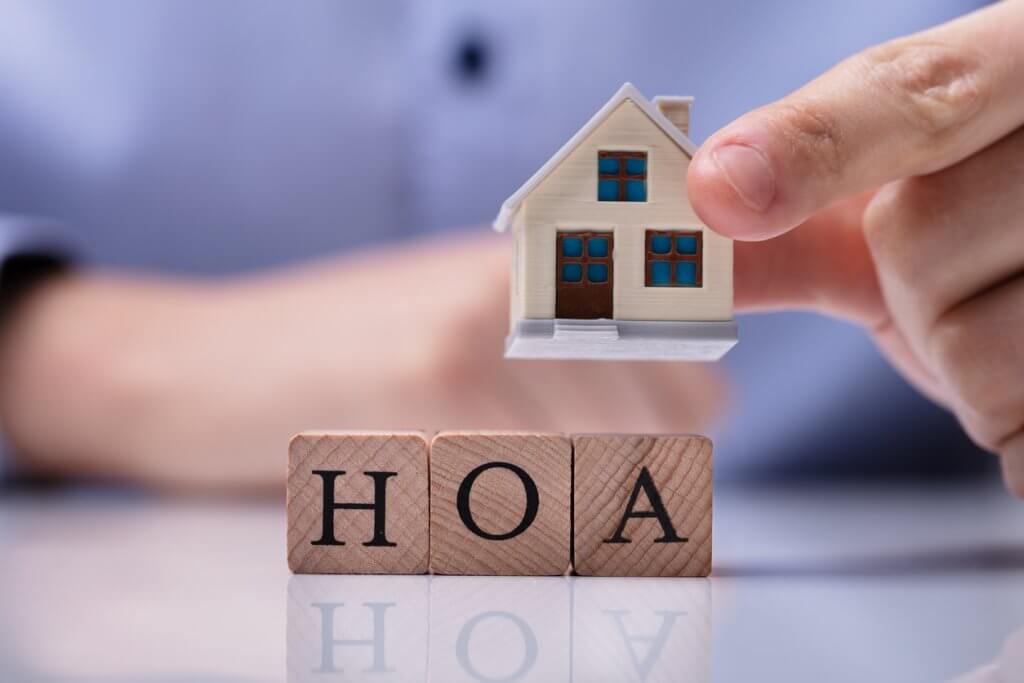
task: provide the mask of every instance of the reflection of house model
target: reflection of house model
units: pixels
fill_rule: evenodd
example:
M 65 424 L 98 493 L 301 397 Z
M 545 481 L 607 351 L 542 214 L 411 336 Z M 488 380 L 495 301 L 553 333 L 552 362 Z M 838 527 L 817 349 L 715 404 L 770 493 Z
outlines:
M 507 342 L 506 358 L 551 358 L 716 360 L 737 342 L 737 329 L 732 317 L 732 242 L 706 228 L 695 215 L 687 196 L 686 175 L 695 147 L 687 136 L 691 98 L 658 97 L 651 103 L 628 82 L 546 163 L 503 204 L 494 225 L 498 231 L 513 230 L 516 244 L 511 283 L 511 332 Z

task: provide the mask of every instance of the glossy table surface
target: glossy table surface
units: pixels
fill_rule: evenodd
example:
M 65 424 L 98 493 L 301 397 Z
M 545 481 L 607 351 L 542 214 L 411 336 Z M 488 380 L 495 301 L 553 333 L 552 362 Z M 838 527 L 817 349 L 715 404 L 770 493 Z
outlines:
M 283 681 L 1024 681 L 1024 508 L 995 487 L 918 488 L 814 487 L 716 490 L 715 575 L 710 579 L 627 579 L 291 576 L 285 567 L 283 502 L 255 503 L 170 500 L 89 492 L 0 496 L 0 681 Z

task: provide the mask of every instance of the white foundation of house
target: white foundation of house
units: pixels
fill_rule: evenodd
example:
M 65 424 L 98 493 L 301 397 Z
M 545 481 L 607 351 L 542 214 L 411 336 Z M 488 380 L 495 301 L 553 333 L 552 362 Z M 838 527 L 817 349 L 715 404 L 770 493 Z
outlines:
M 643 360 L 668 361 L 717 361 L 738 342 L 738 329 L 735 321 L 694 322 L 688 321 L 634 321 L 603 319 L 593 320 L 561 319 L 523 319 L 517 321 L 512 332 L 506 339 L 505 357 L 512 359 Z

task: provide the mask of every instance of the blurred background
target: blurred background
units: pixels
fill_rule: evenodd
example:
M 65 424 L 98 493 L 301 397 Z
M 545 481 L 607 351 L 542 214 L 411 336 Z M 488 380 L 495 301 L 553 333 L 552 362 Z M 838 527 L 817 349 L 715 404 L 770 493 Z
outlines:
M 484 233 L 503 199 L 522 183 L 628 79 L 646 94 L 694 94 L 692 131 L 696 143 L 743 112 L 786 94 L 843 58 L 871 44 L 928 27 L 975 8 L 977 0 L 749 3 L 737 1 L 616 3 L 592 1 L 489 3 L 464 0 L 383 3 L 307 1 L 298 5 L 266 2 L 1 1 L 0 13 L 0 212 L 49 218 L 62 224 L 58 240 L 84 265 L 192 277 L 250 274 L 332 255 L 444 233 Z M 953 419 L 915 393 L 881 360 L 864 334 L 848 325 L 804 313 L 743 316 L 741 342 L 724 362 L 730 397 L 711 429 L 716 438 L 717 477 L 724 479 L 841 476 L 958 476 L 991 470 L 991 458 L 977 457 Z M 417 424 L 431 429 L 466 426 L 446 413 L 449 424 Z
M 312 680 L 333 637 L 367 642 L 377 626 L 358 605 L 376 600 L 396 605 L 386 636 L 405 681 L 426 668 L 426 644 L 445 678 L 466 673 L 436 653 L 493 603 L 535 628 L 541 655 L 527 680 L 560 680 L 575 665 L 576 679 L 676 680 L 688 665 L 713 680 L 1011 680 L 1021 668 L 1021 509 L 994 481 L 995 459 L 974 449 L 952 417 L 917 394 L 882 360 L 862 330 L 806 312 L 740 316 L 740 344 L 713 366 L 503 362 L 509 243 L 489 234 L 501 202 L 540 166 L 628 79 L 647 95 L 694 95 L 691 134 L 697 143 L 745 111 L 778 98 L 868 45 L 929 27 L 972 10 L 980 0 L 787 1 L 439 0 L 350 1 L 0 0 L 0 249 L 73 254 L 67 283 L 26 302 L 0 336 L 0 419 L 7 444 L 0 458 L 0 676 L 11 681 L 133 680 Z M 393 428 L 525 427 L 571 431 L 705 431 L 715 438 L 715 579 L 694 581 L 578 580 L 295 577 L 288 583 L 282 498 L 287 437 L 310 427 Z M 472 652 L 494 679 L 513 669 L 503 630 Z M 337 647 L 338 680 L 372 665 L 369 647 Z M 675 609 L 686 629 L 636 659 Z M 321 624 L 317 603 L 348 603 L 335 622 Z M 628 615 L 629 636 L 599 611 Z M 95 479 L 128 481 L 128 487 L 78 486 Z M 267 494 L 243 503 L 226 491 Z

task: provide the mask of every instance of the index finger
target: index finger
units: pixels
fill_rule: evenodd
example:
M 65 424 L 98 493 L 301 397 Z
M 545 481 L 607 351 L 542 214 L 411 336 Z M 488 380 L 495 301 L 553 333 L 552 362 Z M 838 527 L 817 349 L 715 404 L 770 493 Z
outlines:
M 786 98 L 747 114 L 712 136 L 695 155 L 689 171 L 688 187 L 693 208 L 709 227 L 736 239 L 765 239 L 786 232 L 834 201 L 903 177 L 930 173 L 954 164 L 1016 129 L 1024 120 L 1024 1 L 1005 1 L 930 30 L 869 49 L 845 61 Z

